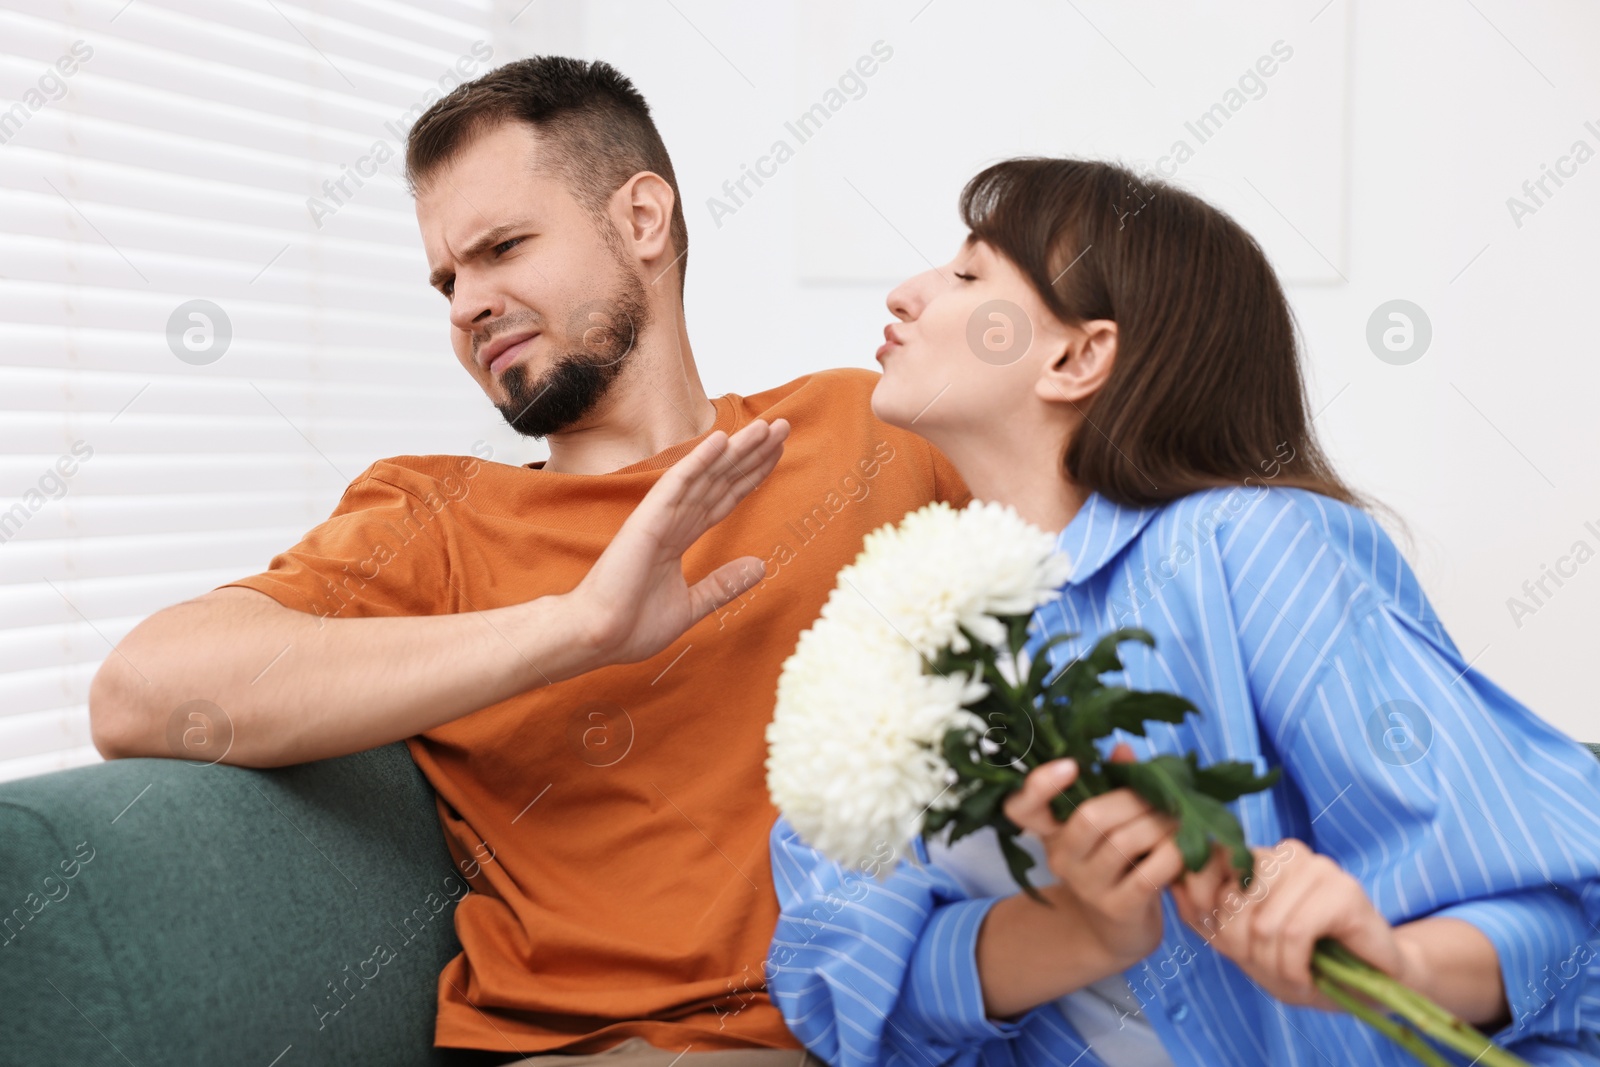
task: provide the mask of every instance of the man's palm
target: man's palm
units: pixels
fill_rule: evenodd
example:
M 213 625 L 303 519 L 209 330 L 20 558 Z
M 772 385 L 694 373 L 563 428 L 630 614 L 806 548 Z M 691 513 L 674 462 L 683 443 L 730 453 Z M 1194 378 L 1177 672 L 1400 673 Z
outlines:
M 575 591 L 599 614 L 598 636 L 608 663 L 637 662 L 656 654 L 709 613 L 732 600 L 762 579 L 764 564 L 758 557 L 744 556 L 724 564 L 691 586 L 682 572 L 682 555 L 713 525 L 722 519 L 771 472 L 781 455 L 790 424 L 781 418 L 770 424 L 758 419 L 731 436 L 716 430 L 666 472 L 635 509 Z

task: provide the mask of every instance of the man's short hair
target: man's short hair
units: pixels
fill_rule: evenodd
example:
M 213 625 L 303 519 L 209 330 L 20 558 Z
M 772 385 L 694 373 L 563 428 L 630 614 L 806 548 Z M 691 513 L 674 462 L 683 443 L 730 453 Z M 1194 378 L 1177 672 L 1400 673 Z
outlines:
M 540 159 L 567 185 L 581 205 L 591 213 L 608 243 L 617 244 L 605 207 L 612 194 L 639 171 L 651 171 L 667 181 L 675 196 L 670 228 L 681 285 L 686 270 L 687 232 L 681 197 L 669 156 L 652 119 L 646 101 L 628 79 L 608 63 L 554 56 L 537 56 L 510 62 L 452 90 L 423 113 L 408 133 L 405 164 L 407 179 L 413 191 L 422 186 L 474 136 L 503 121 L 520 121 L 533 127 L 544 149 Z

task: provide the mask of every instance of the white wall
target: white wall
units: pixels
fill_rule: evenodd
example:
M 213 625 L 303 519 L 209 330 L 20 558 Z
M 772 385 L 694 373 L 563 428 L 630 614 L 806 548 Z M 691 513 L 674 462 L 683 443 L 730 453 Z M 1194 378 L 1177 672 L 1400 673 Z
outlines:
M 959 235 L 954 208 L 960 178 L 1004 154 L 1089 154 L 1153 167 L 1173 139 L 1280 38 L 1296 52 L 1178 175 L 1231 209 L 1263 240 L 1286 279 L 1305 334 L 1320 432 L 1346 476 L 1400 512 L 1414 536 L 1410 558 L 1464 655 L 1518 698 L 1576 737 L 1600 741 L 1600 719 L 1587 675 L 1600 622 L 1600 557 L 1587 561 L 1538 605 L 1521 591 L 1581 541 L 1600 553 L 1600 478 L 1594 466 L 1596 240 L 1600 237 L 1600 159 L 1589 161 L 1517 226 L 1506 201 L 1581 140 L 1600 153 L 1600 9 L 1579 3 L 1438 0 L 1172 4 L 1075 0 L 1074 4 L 905 0 L 882 4 L 590 1 L 573 10 L 540 0 L 520 16 L 510 54 L 568 50 L 614 62 L 647 94 L 672 154 L 688 208 L 691 244 L 688 308 L 691 336 L 708 390 L 750 393 L 824 365 L 872 366 L 891 281 L 946 259 Z M 720 228 L 705 203 L 832 85 L 838 72 L 882 38 L 894 56 Z M 1402 366 L 1380 361 L 1365 341 L 1369 316 L 1390 299 L 1412 300 L 1432 321 L 1433 341 L 1421 358 Z M 826 258 L 825 241 L 841 246 L 829 279 Z M 1509 597 L 1535 609 L 1514 620 Z

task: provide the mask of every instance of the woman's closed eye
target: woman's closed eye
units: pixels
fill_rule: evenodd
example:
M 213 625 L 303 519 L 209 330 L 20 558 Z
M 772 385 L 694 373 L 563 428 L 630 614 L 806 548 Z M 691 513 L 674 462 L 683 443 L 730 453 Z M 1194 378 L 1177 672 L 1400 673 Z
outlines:
M 954 277 L 964 281 L 968 281 L 977 280 L 975 275 L 961 272 L 953 272 Z

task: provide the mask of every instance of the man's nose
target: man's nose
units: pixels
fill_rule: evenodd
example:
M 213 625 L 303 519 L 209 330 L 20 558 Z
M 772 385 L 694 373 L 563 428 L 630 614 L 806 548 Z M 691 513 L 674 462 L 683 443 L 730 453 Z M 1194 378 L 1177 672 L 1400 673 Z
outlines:
M 450 317 L 452 325 L 463 332 L 471 333 L 481 331 L 484 324 L 503 315 L 505 311 L 505 298 L 495 287 L 457 276 L 451 300 Z

